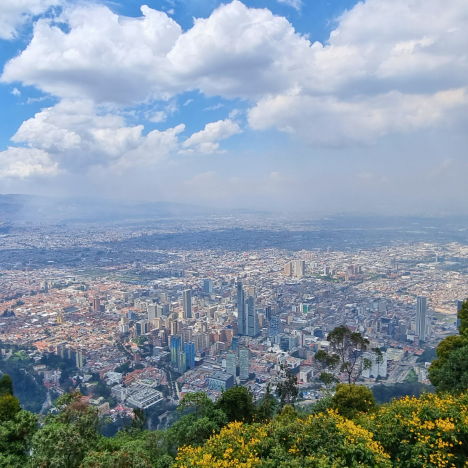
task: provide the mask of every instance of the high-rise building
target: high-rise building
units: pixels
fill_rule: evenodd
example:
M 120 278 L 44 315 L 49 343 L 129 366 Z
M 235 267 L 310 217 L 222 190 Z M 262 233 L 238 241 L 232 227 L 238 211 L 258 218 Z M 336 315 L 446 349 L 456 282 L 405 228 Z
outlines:
M 283 268 L 283 274 L 287 276 L 292 276 L 292 262 L 289 262 L 285 264 Z
M 419 338 L 419 341 L 424 342 L 426 339 L 426 297 L 422 296 L 417 296 L 416 315 L 416 334 Z
M 62 324 L 63 322 L 63 312 L 61 309 L 60 311 L 57 318 L 57 323 Z
M 48 293 L 48 282 L 49 281 L 45 280 L 40 283 L 40 288 L 44 293 Z
M 186 372 L 187 368 L 186 358 L 186 354 L 184 351 L 180 350 L 178 353 L 177 366 L 178 364 L 178 371 L 182 374 Z
M 183 291 L 183 306 L 184 318 L 192 318 L 192 291 L 191 289 L 187 289 Z
M 148 321 L 144 320 L 142 320 L 135 323 L 135 334 L 136 336 L 140 336 L 145 334 L 148 333 Z
M 258 312 L 255 306 L 255 296 L 249 296 L 246 301 L 245 304 L 247 319 L 247 335 L 251 337 L 257 337 L 260 333 L 260 328 L 258 316 Z
M 248 380 L 249 376 L 249 350 L 247 349 L 240 349 L 239 352 L 239 357 L 240 379 L 242 380 Z
M 100 311 L 100 299 L 98 298 L 94 298 L 93 301 L 92 310 L 95 312 Z
M 178 332 L 178 322 L 176 321 L 171 321 L 170 324 L 170 334 L 172 335 L 176 335 Z
M 243 335 L 247 334 L 246 325 L 245 301 L 245 296 L 242 284 L 240 281 L 237 284 L 237 297 L 238 319 L 238 334 Z
M 281 321 L 279 316 L 273 316 L 271 319 L 270 324 L 268 330 L 268 335 L 269 337 L 273 337 L 277 335 L 282 332 L 282 326 Z
M 76 351 L 76 366 L 79 370 L 80 369 L 83 367 L 83 356 L 81 348 Z
M 233 375 L 235 378 L 236 374 L 236 354 L 233 352 L 228 352 L 226 356 L 226 373 L 229 374 Z
M 238 337 L 236 336 L 235 335 L 232 339 L 232 349 L 233 351 L 237 351 L 238 347 Z
M 181 338 L 179 335 L 175 335 L 170 337 L 171 362 L 173 364 L 177 364 L 178 360 L 178 355 L 181 350 Z
M 204 293 L 211 294 L 213 290 L 213 284 L 212 279 L 208 278 L 206 279 L 204 279 L 203 288 Z
M 187 368 L 192 369 L 195 367 L 195 343 L 191 341 L 189 341 L 184 344 L 185 349 L 185 354 L 186 364 Z
M 297 278 L 301 278 L 306 275 L 305 274 L 305 261 L 303 260 L 296 260 L 293 262 L 292 269 L 293 275 Z
M 272 316 L 272 310 L 271 306 L 266 306 L 264 310 L 265 316 L 265 318 L 269 321 L 271 320 Z
M 147 317 L 149 322 L 152 323 L 154 319 L 158 316 L 157 313 L 157 305 L 153 304 L 155 305 L 148 305 L 147 310 Z

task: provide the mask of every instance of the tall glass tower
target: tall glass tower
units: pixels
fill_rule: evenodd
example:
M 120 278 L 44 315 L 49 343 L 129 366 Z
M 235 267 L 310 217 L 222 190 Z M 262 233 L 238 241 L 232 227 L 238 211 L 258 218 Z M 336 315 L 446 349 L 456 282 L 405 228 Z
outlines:
M 184 318 L 192 318 L 192 289 L 188 289 L 183 291 L 183 304 Z
M 419 338 L 420 341 L 424 342 L 426 339 L 426 297 L 422 296 L 417 296 L 416 315 L 416 334 Z
M 240 281 L 237 284 L 237 297 L 238 319 L 238 335 L 246 335 L 247 333 L 245 307 L 245 295 L 242 284 Z

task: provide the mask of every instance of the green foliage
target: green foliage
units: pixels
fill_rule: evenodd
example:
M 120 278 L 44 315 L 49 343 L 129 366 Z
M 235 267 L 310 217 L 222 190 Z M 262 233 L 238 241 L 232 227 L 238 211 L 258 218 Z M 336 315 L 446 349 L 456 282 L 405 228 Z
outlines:
M 5 361 L 0 360 L 0 370 L 11 378 L 14 388 L 14 392 L 24 409 L 35 412 L 39 412 L 46 398 L 47 390 L 42 383 L 42 379 L 39 375 L 34 375 L 34 371 L 32 367 L 34 363 L 26 354 L 25 359 L 19 360 L 14 360 L 11 358 Z
M 329 410 L 333 408 L 333 404 L 332 397 L 331 395 L 320 399 L 314 404 L 313 404 L 311 409 L 310 414 L 314 414 L 325 413 Z
M 468 365 L 467 361 L 468 345 L 468 338 L 464 336 L 451 335 L 440 342 L 437 348 L 437 353 L 438 359 L 434 360 L 429 369 L 429 378 L 432 384 L 436 387 L 438 391 L 461 392 L 468 390 Z
M 143 431 L 145 425 L 147 421 L 147 416 L 142 409 L 138 408 L 133 408 L 133 417 L 129 425 L 124 428 L 127 433 L 134 434 Z
M 252 422 L 255 412 L 255 407 L 252 394 L 247 388 L 239 386 L 236 386 L 224 391 L 217 402 L 216 407 L 225 413 L 229 422 L 237 421 L 248 422 Z
M 280 400 L 280 407 L 283 408 L 286 404 L 293 405 L 298 397 L 299 393 L 297 378 L 288 367 L 281 366 L 281 370 L 280 375 L 281 380 L 278 384 L 276 389 L 276 393 Z
M 418 382 L 418 378 L 416 372 L 412 369 L 411 369 L 405 378 L 404 382 L 409 383 L 414 383 Z
M 461 308 L 458 312 L 458 319 L 460 320 L 460 324 L 458 328 L 461 335 L 465 334 L 465 332 L 468 332 L 468 300 L 465 300 L 462 304 Z
M 6 393 L 0 396 L 0 422 L 8 421 L 13 419 L 17 413 L 21 411 L 20 403 L 18 399 L 11 394 Z
M 418 363 L 431 362 L 435 359 L 436 359 L 437 355 L 436 348 L 430 347 L 427 348 L 426 347 L 422 355 L 418 357 L 417 361 Z
M 12 395 L 14 394 L 13 389 L 13 382 L 12 380 L 8 374 L 4 374 L 0 380 L 0 396 L 3 395 Z
M 371 390 L 364 386 L 353 384 L 339 384 L 336 388 L 336 393 L 331 399 L 333 407 L 341 415 L 347 418 L 352 418 L 361 413 L 367 413 L 375 408 L 376 404 L 374 396 Z
M 274 416 L 276 412 L 278 405 L 277 401 L 271 393 L 270 384 L 268 383 L 265 395 L 257 402 L 256 409 L 255 420 L 264 423 L 270 421 Z
M 28 464 L 28 451 L 30 447 L 32 437 L 37 429 L 37 416 L 27 411 L 19 411 L 10 419 L 0 423 L 0 468 L 22 468 Z
M 129 361 L 128 361 L 123 364 L 115 368 L 115 372 L 125 374 L 129 372 L 131 362 Z
M 460 393 L 465 392 L 468 388 L 468 346 L 460 348 L 450 353 L 448 357 L 437 370 L 432 369 L 431 374 L 431 381 L 434 380 L 437 384 L 437 390 L 443 392 Z
M 345 374 L 349 384 L 356 382 L 364 369 L 370 368 L 372 364 L 370 360 L 366 359 L 360 360 L 361 353 L 367 350 L 369 343 L 359 332 L 353 332 L 347 327 L 343 325 L 335 328 L 332 332 L 329 333 L 327 339 L 330 343 L 330 352 L 321 349 L 316 355 L 316 359 L 320 362 L 329 370 L 334 370 L 339 369 L 340 372 Z M 377 348 L 372 351 L 380 353 Z

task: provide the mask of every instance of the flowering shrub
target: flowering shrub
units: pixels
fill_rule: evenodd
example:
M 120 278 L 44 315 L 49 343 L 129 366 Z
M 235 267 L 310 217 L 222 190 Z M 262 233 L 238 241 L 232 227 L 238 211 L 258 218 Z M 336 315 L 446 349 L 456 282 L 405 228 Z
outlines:
M 268 425 L 244 425 L 240 423 L 232 423 L 218 435 L 213 437 L 202 447 L 195 448 L 187 447 L 180 448 L 175 465 L 180 468 L 197 467 L 231 468 L 238 467 L 244 468 L 257 467 L 312 467 L 316 468 L 335 467 L 391 467 L 390 459 L 379 442 L 375 441 L 371 432 L 340 416 L 334 410 L 325 414 L 311 415 L 305 420 L 296 418 L 292 415 L 281 416 Z
M 378 413 L 366 417 L 362 420 L 363 425 L 373 432 L 377 441 L 378 439 L 394 461 L 395 466 L 408 467 L 465 467 L 468 454 L 468 394 L 457 398 L 450 395 L 424 394 L 421 398 L 407 397 L 394 401 L 389 405 L 383 406 Z
M 299 419 L 291 407 L 286 407 L 282 414 L 267 425 L 232 423 L 211 438 L 201 447 L 184 447 L 179 450 L 175 466 L 179 468 L 199 467 L 228 468 L 281 467 L 296 468 L 381 467 L 424 468 L 448 467 L 453 468 L 468 467 L 468 395 L 459 397 L 425 394 L 419 399 L 407 397 L 383 406 L 374 412 L 357 416 L 355 420 L 347 419 L 332 410 Z

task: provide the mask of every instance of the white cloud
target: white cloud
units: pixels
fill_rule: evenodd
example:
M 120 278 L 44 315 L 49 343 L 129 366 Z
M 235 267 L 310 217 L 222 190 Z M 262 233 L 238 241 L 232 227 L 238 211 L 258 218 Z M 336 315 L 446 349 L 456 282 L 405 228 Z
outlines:
M 153 164 L 163 159 L 171 152 L 178 148 L 178 133 L 184 130 L 184 124 L 161 132 L 156 129 L 144 136 L 142 125 L 126 126 L 123 117 L 99 109 L 90 101 L 64 100 L 53 107 L 44 109 L 32 118 L 24 122 L 11 140 L 17 143 L 24 143 L 36 151 L 46 151 L 50 158 L 60 169 L 72 171 L 81 171 L 96 165 L 118 167 Z
M 186 106 L 195 101 L 192 99 L 188 99 L 188 101 L 187 99 L 183 105 L 184 106 Z
M 105 6 L 88 4 L 80 6 L 68 6 L 60 19 L 70 27 L 69 32 L 65 32 L 48 19 L 41 19 L 34 25 L 34 36 L 26 50 L 6 64 L 2 78 L 3 81 L 20 81 L 26 84 L 33 85 L 46 92 L 64 98 L 87 98 L 99 102 L 128 102 L 142 101 L 152 97 L 165 98 L 171 91 L 171 75 L 168 71 L 166 55 L 171 49 L 181 33 L 181 27 L 164 13 L 142 5 L 143 18 L 120 17 L 112 12 Z
M 11 92 L 12 95 L 16 96 L 20 96 L 21 94 L 21 93 L 15 86 Z
M 467 110 L 468 68 L 468 3 L 464 0 L 368 0 L 358 3 L 338 18 L 336 28 L 326 43 L 312 42 L 295 31 L 286 18 L 273 15 L 269 10 L 248 8 L 237 0 L 216 9 L 208 18 L 196 19 L 193 27 L 185 31 L 165 13 L 143 6 L 141 18 L 120 17 L 105 6 L 85 4 L 67 6 L 60 19 L 68 27 L 60 29 L 52 20 L 43 18 L 35 24 L 33 37 L 27 48 L 5 66 L 1 81 L 34 86 L 63 100 L 58 106 L 43 111 L 23 124 L 13 140 L 47 152 L 59 168 L 88 167 L 93 164 L 117 166 L 148 163 L 180 149 L 177 136 L 182 127 L 144 135 L 142 125 L 127 126 L 121 116 L 104 112 L 99 104 L 112 102 L 115 108 L 161 99 L 150 118 L 159 122 L 177 110 L 175 95 L 188 91 L 198 91 L 211 97 L 251 99 L 254 104 L 247 114 L 249 125 L 256 130 L 275 128 L 315 145 L 339 146 L 373 142 L 384 135 L 453 125 Z M 219 141 L 242 131 L 231 119 L 212 123 L 183 142 L 181 152 L 215 153 L 219 151 Z
M 341 146 L 363 142 L 370 143 L 382 136 L 391 132 L 405 133 L 443 123 L 450 124 L 450 113 L 468 106 L 468 93 L 466 88 L 456 90 L 444 91 L 431 95 L 406 95 L 395 91 L 370 97 L 346 101 L 330 96 L 307 96 L 299 92 L 262 99 L 248 114 L 248 122 L 254 129 L 261 130 L 275 126 L 281 131 L 296 135 L 302 139 L 313 144 L 332 146 Z
M 153 113 L 153 115 L 148 119 L 152 122 L 156 123 L 163 122 L 167 119 L 167 115 L 166 112 L 162 111 L 157 111 Z
M 300 11 L 303 5 L 303 4 L 302 0 L 276 0 L 280 3 L 283 3 L 290 6 L 298 11 Z
M 29 21 L 34 16 L 42 14 L 52 6 L 59 5 L 62 0 L 2 0 L 0 10 L 0 39 L 12 40 L 16 37 L 20 28 Z
M 9 147 L 7 150 L 0 152 L 0 179 L 9 178 L 26 178 L 34 175 L 49 176 L 58 174 L 58 167 L 57 163 L 53 162 L 47 152 L 43 150 L 34 148 L 21 148 Z
M 234 123 L 229 119 L 227 119 L 207 124 L 202 131 L 192 134 L 182 145 L 184 149 L 191 148 L 200 153 L 210 154 L 218 151 L 219 147 L 218 141 L 225 139 L 242 132 L 242 131 L 238 124 Z

